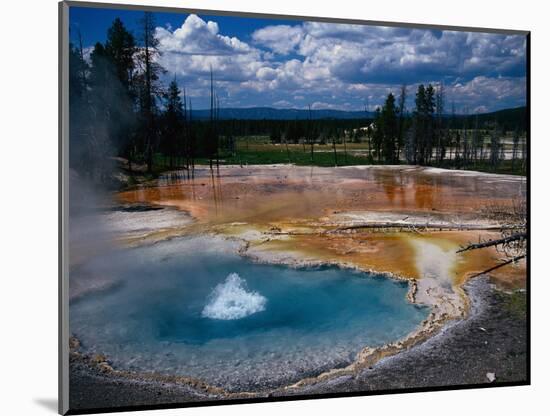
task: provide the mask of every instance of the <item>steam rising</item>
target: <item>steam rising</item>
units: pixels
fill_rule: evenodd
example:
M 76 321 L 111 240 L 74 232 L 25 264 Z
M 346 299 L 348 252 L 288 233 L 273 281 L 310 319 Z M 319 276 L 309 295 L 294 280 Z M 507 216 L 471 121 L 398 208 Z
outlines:
M 246 282 L 236 273 L 232 273 L 227 276 L 225 282 L 219 284 L 215 287 L 210 296 L 207 304 L 202 311 L 202 316 L 207 318 L 225 320 L 231 320 L 240 319 L 261 311 L 265 310 L 267 299 L 258 293 L 253 291 L 247 291 Z

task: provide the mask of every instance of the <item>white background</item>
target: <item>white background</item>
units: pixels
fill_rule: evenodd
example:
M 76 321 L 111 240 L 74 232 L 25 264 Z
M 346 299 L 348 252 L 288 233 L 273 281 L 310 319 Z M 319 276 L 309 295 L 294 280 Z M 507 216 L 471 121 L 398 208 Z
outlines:
M 0 332 L 0 415 L 54 415 L 57 392 L 57 72 L 57 5 L 55 0 L 11 0 L 2 2 L 0 69 L 0 193 L 1 197 L 0 210 Z M 252 415 L 345 414 L 359 414 L 489 415 L 548 414 L 550 369 L 548 363 L 548 303 L 550 277 L 546 271 L 548 220 L 545 215 L 548 205 L 549 127 L 549 31 L 548 12 L 543 1 L 463 0 L 450 2 L 421 0 L 361 1 L 280 0 L 261 3 L 256 0 L 205 0 L 199 1 L 141 0 L 142 4 L 270 13 L 516 29 L 532 31 L 532 252 L 532 386 L 522 387 L 352 398 L 148 412 L 152 415 Z

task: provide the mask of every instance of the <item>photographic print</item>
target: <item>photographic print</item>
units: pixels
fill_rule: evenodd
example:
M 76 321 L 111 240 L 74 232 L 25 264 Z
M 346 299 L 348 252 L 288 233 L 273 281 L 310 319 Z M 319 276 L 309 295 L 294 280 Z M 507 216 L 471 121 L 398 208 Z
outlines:
M 529 32 L 191 10 L 65 2 L 60 4 L 61 154 L 60 413 L 79 413 L 428 390 L 529 384 L 528 178 L 529 174 Z

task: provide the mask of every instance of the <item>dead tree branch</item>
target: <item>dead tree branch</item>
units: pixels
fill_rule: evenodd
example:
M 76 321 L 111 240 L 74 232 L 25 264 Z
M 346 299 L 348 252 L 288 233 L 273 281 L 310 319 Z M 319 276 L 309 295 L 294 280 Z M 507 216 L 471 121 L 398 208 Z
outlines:
M 511 242 L 518 241 L 528 238 L 526 233 L 518 233 L 507 237 L 495 240 L 492 240 L 476 244 L 471 244 L 458 250 L 457 253 L 460 253 L 471 250 L 478 249 L 495 246 L 507 244 Z
M 472 276 L 470 276 L 470 280 L 471 279 L 490 272 L 505 266 L 511 263 L 514 263 L 526 257 L 526 254 L 522 254 L 524 255 L 517 256 L 511 259 L 505 261 L 499 264 L 488 269 L 478 273 Z

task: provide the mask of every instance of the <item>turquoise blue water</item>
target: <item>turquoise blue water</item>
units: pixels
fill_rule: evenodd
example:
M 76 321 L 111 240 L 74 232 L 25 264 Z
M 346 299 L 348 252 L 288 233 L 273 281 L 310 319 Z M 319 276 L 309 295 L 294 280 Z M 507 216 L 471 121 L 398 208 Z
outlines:
M 284 266 L 257 264 L 235 254 L 219 240 L 201 238 L 174 240 L 146 247 L 115 252 L 109 259 L 97 259 L 85 267 L 97 275 L 109 274 L 119 279 L 121 284 L 111 291 L 87 296 L 70 306 L 71 331 L 80 338 L 86 350 L 105 353 L 116 367 L 139 371 L 155 371 L 199 377 L 213 384 L 236 389 L 251 389 L 284 384 L 332 368 L 347 365 L 364 346 L 377 346 L 399 339 L 415 329 L 428 314 L 429 309 L 409 304 L 406 299 L 407 284 L 375 275 L 334 267 L 296 269 Z

